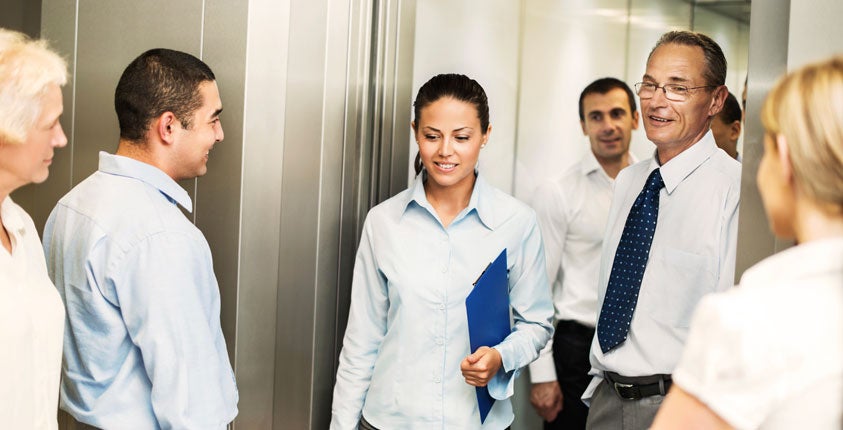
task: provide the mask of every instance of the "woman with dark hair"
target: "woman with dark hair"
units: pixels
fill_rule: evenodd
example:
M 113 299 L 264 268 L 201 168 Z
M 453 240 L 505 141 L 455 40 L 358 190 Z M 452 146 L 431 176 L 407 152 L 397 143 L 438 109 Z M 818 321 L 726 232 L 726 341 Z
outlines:
M 510 401 L 517 371 L 535 359 L 552 334 L 551 320 L 553 313 L 540 234 L 534 212 L 524 204 L 486 183 L 476 166 L 481 149 L 487 144 L 491 130 L 487 97 L 479 83 L 463 75 L 448 74 L 433 77 L 420 88 L 414 104 L 415 116 L 412 126 L 419 150 L 416 162 L 417 177 L 411 187 L 372 209 L 366 219 L 354 269 L 351 305 L 334 392 L 331 429 L 410 429 L 453 428 L 504 429 L 514 420 Z M 512 330 L 501 343 L 470 350 L 465 300 L 479 275 L 505 249 L 506 253 L 509 298 L 513 320 Z M 486 387 L 495 401 L 485 419 L 481 421 L 475 387 Z
M 843 57 L 839 57 L 806 66 L 781 79 L 769 94 L 761 114 L 766 131 L 763 156 L 756 179 L 770 226 L 775 236 L 797 239 L 798 245 L 760 261 L 744 273 L 738 288 L 703 299 L 696 311 L 681 362 L 673 375 L 674 384 L 655 420 L 653 429 L 843 429 Z

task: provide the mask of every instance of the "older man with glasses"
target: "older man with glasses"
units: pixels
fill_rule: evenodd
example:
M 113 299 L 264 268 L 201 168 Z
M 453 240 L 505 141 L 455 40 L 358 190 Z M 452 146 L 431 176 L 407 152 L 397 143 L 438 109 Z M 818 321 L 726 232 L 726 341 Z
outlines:
M 590 353 L 592 381 L 582 398 L 590 403 L 587 429 L 647 429 L 671 384 L 671 373 L 679 360 L 695 305 L 705 293 L 728 289 L 733 285 L 740 181 L 740 164 L 717 147 L 710 129 L 711 120 L 722 108 L 727 92 L 725 85 L 726 61 L 721 48 L 710 38 L 699 33 L 676 31 L 664 34 L 651 52 L 643 79 L 635 88 L 641 102 L 641 114 L 647 137 L 657 147 L 653 158 L 630 166 L 618 174 L 602 250 L 598 291 L 598 322 Z

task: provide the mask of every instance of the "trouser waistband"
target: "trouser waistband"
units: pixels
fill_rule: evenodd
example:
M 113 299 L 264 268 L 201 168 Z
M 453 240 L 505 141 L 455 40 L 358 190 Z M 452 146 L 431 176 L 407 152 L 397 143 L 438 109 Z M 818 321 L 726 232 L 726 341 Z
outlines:
M 629 400 L 638 400 L 648 397 L 658 395 L 664 396 L 667 392 L 672 384 L 672 379 L 670 374 L 659 374 L 646 376 L 632 377 L 623 376 L 616 373 L 606 371 L 604 376 L 608 383 L 621 398 Z

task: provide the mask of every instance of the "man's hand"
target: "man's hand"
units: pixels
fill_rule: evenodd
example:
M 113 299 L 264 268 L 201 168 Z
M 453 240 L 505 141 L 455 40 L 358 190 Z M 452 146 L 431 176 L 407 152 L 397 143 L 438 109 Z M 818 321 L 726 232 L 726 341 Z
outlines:
M 558 414 L 563 408 L 563 396 L 558 381 L 549 381 L 551 382 L 537 383 L 532 384 L 530 399 L 532 405 L 544 421 L 551 422 L 555 420 Z
M 472 354 L 466 357 L 460 364 L 461 371 L 467 384 L 479 387 L 486 386 L 502 365 L 502 359 L 499 352 L 495 349 L 484 346 L 479 348 Z

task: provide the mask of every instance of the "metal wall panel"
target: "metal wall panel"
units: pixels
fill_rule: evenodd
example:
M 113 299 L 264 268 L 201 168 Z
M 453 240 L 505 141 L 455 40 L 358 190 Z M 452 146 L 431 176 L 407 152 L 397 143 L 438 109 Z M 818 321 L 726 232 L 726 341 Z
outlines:
M 243 113 L 242 182 L 240 260 L 239 264 L 235 360 L 234 364 L 240 394 L 239 413 L 235 423 L 236 429 L 271 429 L 273 420 L 277 297 L 279 281 L 278 264 L 281 245 L 280 237 L 281 181 L 284 140 L 288 29 L 290 17 L 290 1 L 254 0 L 249 4 L 246 55 L 245 104 Z
M 280 237 L 282 245 L 278 268 L 280 276 L 279 282 L 275 366 L 274 428 L 308 428 L 310 420 L 312 364 L 314 359 L 313 342 L 315 313 L 314 292 L 316 285 L 316 265 L 319 206 L 322 134 L 324 130 L 323 111 L 328 4 L 321 1 L 291 0 L 288 54 L 287 83 L 284 141 L 284 158 L 282 164 Z
M 216 144 L 210 154 L 207 174 L 196 179 L 193 195 L 194 212 L 193 219 L 208 241 L 213 252 L 215 274 L 220 288 L 221 304 L 221 324 L 232 363 L 236 365 L 234 358 L 236 319 L 239 308 L 237 301 L 240 246 L 242 242 L 240 233 L 242 166 L 242 156 L 245 144 L 243 133 L 247 14 L 247 3 L 222 0 L 204 0 L 200 5 L 200 27 L 193 29 L 200 37 L 200 56 L 213 70 L 217 81 L 224 110 L 221 116 L 225 137 L 221 143 Z
M 415 2 L 383 2 L 361 1 L 315 2 L 293 0 L 290 4 L 286 103 L 281 188 L 279 284 L 277 305 L 274 428 L 326 428 L 330 420 L 331 397 L 338 354 L 347 316 L 351 269 L 364 215 L 371 206 L 406 187 L 406 176 L 394 177 L 391 166 L 404 163 L 407 156 L 408 137 L 392 139 L 395 118 L 405 124 L 404 116 L 392 113 L 396 106 L 408 106 L 409 88 L 405 79 L 411 69 L 412 57 L 398 48 L 412 43 L 412 24 Z
M 750 27 L 747 97 L 744 128 L 744 137 L 742 163 L 741 195 L 736 263 L 736 283 L 747 268 L 779 249 L 788 246 L 785 242 L 778 242 L 769 229 L 764 208 L 757 189 L 756 173 L 763 153 L 763 128 L 759 117 L 760 110 L 767 93 L 778 78 L 786 72 L 788 55 L 788 31 L 790 0 L 769 0 L 762 2 L 754 2 L 752 9 Z
M 843 4 L 838 0 L 821 0 L 808 2 L 803 0 L 767 0 L 753 3 L 751 16 L 748 96 L 747 101 L 738 247 L 736 267 L 736 280 L 749 267 L 766 257 L 792 245 L 793 241 L 777 239 L 771 232 L 766 219 L 766 214 L 757 187 L 756 173 L 763 153 L 764 132 L 759 117 L 764 100 L 772 86 L 788 71 L 793 70 L 807 63 L 840 53 L 843 45 L 843 33 L 838 22 L 843 10 Z

